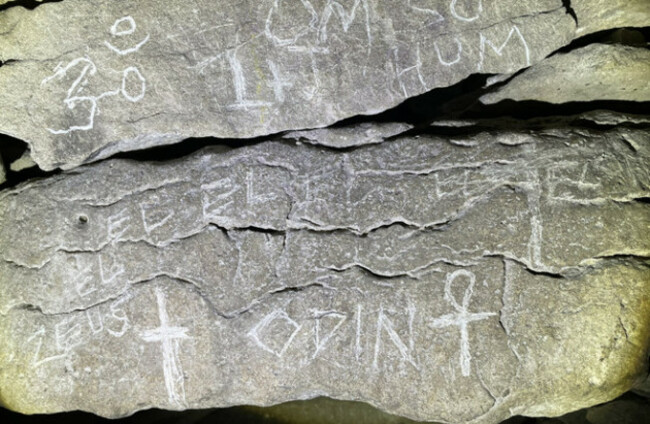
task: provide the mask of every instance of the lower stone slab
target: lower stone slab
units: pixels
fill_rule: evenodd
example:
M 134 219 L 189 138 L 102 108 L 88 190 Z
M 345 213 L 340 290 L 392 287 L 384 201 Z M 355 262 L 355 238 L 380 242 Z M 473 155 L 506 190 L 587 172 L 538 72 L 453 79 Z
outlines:
M 248 404 L 266 405 L 321 396 L 365 402 L 392 414 L 428 421 L 496 423 L 512 415 L 554 416 L 614 398 L 644 380 L 650 346 L 650 244 L 648 204 L 650 137 L 642 131 L 623 129 L 604 132 L 557 130 L 478 135 L 464 138 L 409 137 L 340 152 L 295 143 L 265 143 L 233 150 L 205 149 L 183 159 L 156 164 L 113 159 L 0 193 L 0 399 L 5 406 L 29 414 L 79 409 L 117 418 L 151 406 L 178 410 Z

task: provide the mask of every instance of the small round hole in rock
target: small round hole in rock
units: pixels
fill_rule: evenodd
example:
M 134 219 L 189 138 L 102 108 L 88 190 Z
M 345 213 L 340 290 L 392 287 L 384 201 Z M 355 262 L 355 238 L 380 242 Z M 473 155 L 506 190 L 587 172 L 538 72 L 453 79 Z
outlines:
M 88 223 L 88 217 L 84 215 L 79 215 L 78 218 L 78 222 L 83 225 Z

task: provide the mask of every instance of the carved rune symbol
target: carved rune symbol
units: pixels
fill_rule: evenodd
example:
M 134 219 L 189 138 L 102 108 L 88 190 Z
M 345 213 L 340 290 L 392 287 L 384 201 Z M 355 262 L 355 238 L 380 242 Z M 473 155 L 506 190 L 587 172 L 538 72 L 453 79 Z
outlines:
M 268 314 L 254 327 L 249 331 L 248 336 L 252 338 L 259 347 L 279 357 L 282 357 L 301 328 L 297 322 L 288 316 L 284 310 L 278 309 Z M 286 337 L 284 344 L 275 339 L 277 334 Z
M 179 339 L 189 339 L 187 333 L 188 329 L 183 327 L 170 327 L 168 323 L 169 320 L 166 308 L 166 299 L 162 290 L 157 288 L 156 293 L 160 323 L 160 327 L 145 331 L 141 337 L 148 342 L 162 342 L 163 364 L 163 368 L 165 383 L 170 403 L 175 406 L 181 408 L 187 408 L 185 397 L 184 377 L 181 363 L 178 356 Z
M 461 332 L 460 363 L 462 375 L 466 377 L 470 375 L 471 355 L 469 345 L 468 323 L 487 319 L 488 317 L 498 315 L 494 313 L 483 312 L 479 313 L 472 313 L 468 312 L 469 303 L 473 294 L 473 290 L 476 278 L 472 272 L 465 270 L 459 270 L 447 275 L 444 298 L 452 305 L 457 312 L 456 313 L 448 314 L 432 320 L 429 325 L 433 328 L 442 328 L 454 325 L 459 326 Z M 469 284 L 465 290 L 462 302 L 460 305 L 451 290 L 454 280 L 461 276 L 469 278 Z

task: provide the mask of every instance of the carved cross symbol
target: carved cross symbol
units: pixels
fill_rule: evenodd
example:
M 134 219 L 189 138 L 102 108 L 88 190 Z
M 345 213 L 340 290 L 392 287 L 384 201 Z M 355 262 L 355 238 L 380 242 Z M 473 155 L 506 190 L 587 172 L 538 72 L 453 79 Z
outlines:
M 468 312 L 469 303 L 473 294 L 473 290 L 476 278 L 472 272 L 465 270 L 459 270 L 447 275 L 444 298 L 452 305 L 457 312 L 456 313 L 448 314 L 432 320 L 429 325 L 433 328 L 442 328 L 454 325 L 459 326 L 461 331 L 460 362 L 462 375 L 466 377 L 470 375 L 470 369 L 471 357 L 469 345 L 468 323 L 487 319 L 488 317 L 498 315 L 494 313 L 483 312 L 479 313 L 472 313 Z M 469 278 L 469 284 L 466 289 L 463 297 L 462 304 L 459 304 L 451 290 L 454 280 L 461 276 Z
M 150 342 L 162 342 L 163 364 L 163 368 L 165 383 L 170 403 L 179 408 L 186 408 L 183 370 L 178 355 L 179 339 L 189 339 L 187 333 L 188 329 L 181 327 L 170 327 L 168 323 L 169 320 L 166 308 L 166 299 L 162 289 L 156 287 L 156 293 L 160 323 L 160 327 L 145 331 L 142 335 L 143 340 Z

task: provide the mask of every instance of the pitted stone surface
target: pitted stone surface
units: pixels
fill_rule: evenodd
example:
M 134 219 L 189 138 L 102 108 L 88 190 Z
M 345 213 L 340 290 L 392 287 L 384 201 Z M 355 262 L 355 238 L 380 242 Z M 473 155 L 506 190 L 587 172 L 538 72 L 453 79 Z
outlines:
M 185 1 L 112 1 L 68 0 L 42 5 L 31 11 L 15 6 L 0 13 L 0 61 L 7 62 L 0 70 L 1 132 L 29 142 L 34 160 L 44 169 L 68 168 L 120 152 L 176 142 L 188 137 L 245 138 L 299 129 L 323 127 L 350 116 L 379 113 L 423 92 L 453 84 L 475 73 L 511 73 L 537 62 L 572 40 L 576 25 L 559 0 L 502 0 L 498 1 L 415 0 L 397 2 L 382 0 L 301 0 L 292 3 L 281 0 L 251 0 L 231 2 L 194 1 L 190 7 Z
M 186 158 L 156 164 L 112 159 L 0 193 L 0 339 L 0 400 L 11 408 L 30 413 L 81 409 L 116 418 L 150 406 L 178 409 L 248 404 L 264 405 L 318 396 L 367 402 L 393 414 L 429 421 L 496 423 L 513 414 L 556 415 L 614 398 L 645 378 L 649 346 L 650 244 L 648 203 L 650 139 L 646 132 L 621 129 L 604 132 L 579 131 L 542 135 L 528 132 L 484 133 L 464 138 L 409 137 L 338 152 L 298 143 L 266 143 L 232 150 L 204 149 Z
M 530 68 L 514 78 L 503 87 L 482 97 L 480 101 L 490 104 L 506 99 L 518 101 L 533 100 L 553 103 L 584 102 L 603 100 L 635 101 L 642 102 L 650 101 L 650 63 L 650 49 L 619 45 L 592 44 L 582 48 L 555 55 Z

